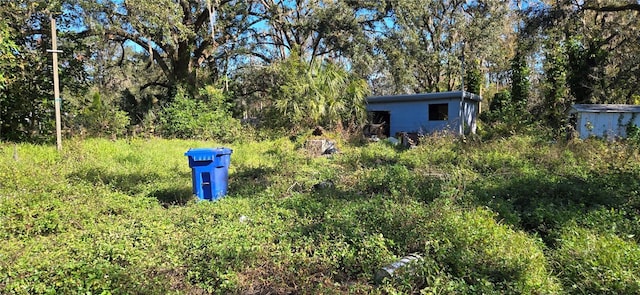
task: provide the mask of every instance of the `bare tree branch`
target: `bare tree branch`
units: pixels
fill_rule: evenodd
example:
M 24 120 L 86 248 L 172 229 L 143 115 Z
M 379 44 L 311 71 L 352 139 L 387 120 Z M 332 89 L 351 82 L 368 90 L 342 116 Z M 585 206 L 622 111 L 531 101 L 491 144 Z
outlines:
M 166 88 L 170 88 L 170 85 L 169 85 L 165 83 L 154 81 L 147 83 L 143 85 L 140 87 L 140 91 L 144 90 L 152 86 L 158 86 Z
M 582 7 L 585 10 L 589 10 L 603 12 L 611 12 L 632 11 L 639 11 L 640 13 L 640 3 L 629 3 L 631 4 L 621 5 L 617 5 L 597 6 L 587 5 Z

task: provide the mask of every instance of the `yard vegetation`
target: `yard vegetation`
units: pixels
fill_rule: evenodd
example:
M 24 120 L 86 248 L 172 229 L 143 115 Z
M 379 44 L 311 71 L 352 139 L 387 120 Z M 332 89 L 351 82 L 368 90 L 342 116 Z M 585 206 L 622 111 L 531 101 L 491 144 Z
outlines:
M 193 147 L 214 147 L 219 142 L 134 138 L 126 140 L 74 139 L 65 142 L 65 148 L 59 154 L 52 145 L 0 143 L 0 288 L 2 294 L 284 294 L 292 293 L 319 294 L 632 294 L 640 292 L 640 160 L 637 149 L 624 142 L 584 141 L 552 142 L 525 135 L 487 141 L 438 136 L 426 137 L 416 149 L 403 149 L 384 142 L 348 142 L 336 136 L 341 153 L 330 156 L 312 157 L 301 147 L 310 134 L 294 137 L 223 144 L 232 149 L 228 195 L 216 202 L 198 202 L 191 196 L 191 175 L 184 152 Z M 424 259 L 377 284 L 373 275 L 383 267 L 410 253 L 419 253 Z M 324 181 L 333 185 L 313 186 Z
M 640 104 L 640 6 L 637 1 L 513 0 L 306 0 L 159 0 L 155 1 L 89 0 L 0 0 L 0 294 L 635 294 L 640 294 L 640 127 L 617 120 L 627 138 L 575 140 L 577 124 L 567 113 L 576 104 Z M 367 115 L 367 96 L 444 92 L 460 90 L 480 95 L 477 133 L 466 138 L 429 133 L 415 149 L 395 146 L 387 140 L 368 142 L 360 134 L 382 124 Z M 192 196 L 190 167 L 184 154 L 190 147 L 232 147 L 228 195 L 216 202 L 198 201 Z M 304 143 L 323 133 L 340 152 L 326 156 L 311 156 Z M 381 280 L 380 270 L 411 254 L 422 258 Z M 57 135 L 54 106 L 61 104 L 62 151 L 52 147 Z M 53 70 L 59 71 L 60 96 L 54 91 Z M 449 128 L 460 123 L 447 113 Z

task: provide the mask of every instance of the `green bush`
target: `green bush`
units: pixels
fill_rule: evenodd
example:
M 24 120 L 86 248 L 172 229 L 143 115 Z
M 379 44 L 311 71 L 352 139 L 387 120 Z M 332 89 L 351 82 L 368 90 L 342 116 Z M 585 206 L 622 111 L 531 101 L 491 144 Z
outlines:
M 590 230 L 575 226 L 567 226 L 563 231 L 559 241 L 559 247 L 551 255 L 557 272 L 561 274 L 560 278 L 567 291 L 572 294 L 640 294 L 640 249 L 637 243 L 621 238 L 617 235 Z
M 514 94 L 506 90 L 504 90 L 495 94 L 490 103 L 489 110 L 481 113 L 479 117 L 482 122 L 479 131 L 480 136 L 485 139 L 495 139 L 513 136 L 517 134 L 534 134 L 539 137 L 550 135 L 550 130 L 540 122 L 531 119 L 531 111 L 527 109 L 527 101 L 524 93 Z M 520 85 L 520 89 L 524 85 Z
M 208 86 L 200 91 L 200 95 L 196 98 L 190 97 L 184 89 L 180 88 L 171 103 L 165 107 L 159 117 L 159 130 L 164 137 L 173 138 L 213 139 L 230 142 L 241 139 L 249 134 L 243 128 L 238 120 L 232 117 L 230 110 L 230 106 L 225 102 L 225 97 L 221 90 L 212 86 Z
M 358 126 L 365 120 L 365 98 L 370 91 L 366 81 L 350 73 L 341 64 L 328 61 L 319 62 L 315 61 L 310 63 L 299 55 L 299 48 L 294 48 L 290 56 L 284 60 L 273 64 L 263 72 L 263 77 L 269 77 L 268 84 L 265 89 L 268 93 L 269 102 L 264 112 L 263 117 L 271 127 L 285 128 L 283 129 L 296 132 L 301 129 L 312 128 L 319 125 L 332 129 L 338 129 L 345 126 Z
M 558 294 L 561 290 L 560 285 L 549 269 L 543 250 L 543 244 L 522 232 L 515 231 L 507 226 L 497 223 L 494 219 L 494 214 L 486 209 L 475 209 L 468 212 L 448 209 L 444 206 L 440 207 L 445 211 L 442 219 L 437 222 L 433 232 L 434 241 L 429 245 L 427 250 L 439 261 L 445 265 L 455 277 L 463 278 L 470 287 L 471 293 L 494 293 L 498 291 L 513 294 Z
M 80 129 L 77 132 L 91 136 L 104 137 L 102 136 L 118 137 L 126 134 L 130 121 L 130 120 L 126 112 L 121 110 L 116 106 L 109 105 L 101 97 L 100 93 L 96 92 L 91 95 L 91 100 L 90 105 L 82 109 L 73 120 L 72 125 L 74 129 Z
M 422 170 L 411 170 L 401 165 L 387 165 L 376 168 L 363 169 L 356 172 L 351 176 L 357 179 L 354 189 L 358 192 L 373 195 L 382 195 L 389 196 L 401 199 L 416 199 L 429 202 L 441 195 L 441 191 L 442 180 Z
M 610 234 L 629 238 L 635 240 L 636 242 L 640 242 L 640 216 L 634 211 L 628 212 L 624 210 L 619 210 L 612 208 L 607 208 L 603 207 L 579 216 L 581 217 L 575 219 L 575 223 L 582 228 L 588 229 L 601 234 Z
M 626 127 L 627 141 L 632 148 L 638 149 L 639 146 L 640 148 L 640 129 L 637 125 L 633 124 L 630 120 Z

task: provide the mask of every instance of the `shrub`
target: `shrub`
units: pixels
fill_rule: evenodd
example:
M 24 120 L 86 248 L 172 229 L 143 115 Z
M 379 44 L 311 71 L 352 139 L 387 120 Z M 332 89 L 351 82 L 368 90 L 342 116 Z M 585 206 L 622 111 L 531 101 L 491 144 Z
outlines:
M 493 292 L 499 290 L 506 293 L 523 294 L 555 294 L 561 290 L 556 278 L 552 276 L 547 267 L 547 261 L 542 250 L 542 243 L 529 237 L 525 233 L 516 231 L 504 225 L 498 224 L 494 219 L 494 214 L 484 209 L 476 209 L 466 212 L 445 209 L 444 217 L 437 222 L 433 232 L 434 242 L 428 246 L 428 250 L 442 263 L 449 268 L 454 276 L 464 279 L 470 286 L 470 292 Z
M 359 125 L 365 120 L 365 98 L 369 90 L 367 83 L 351 73 L 338 63 L 328 62 L 314 62 L 310 63 L 300 57 L 299 48 L 294 48 L 289 58 L 277 63 L 273 64 L 265 75 L 271 76 L 271 85 L 262 86 L 268 90 L 270 103 L 267 107 L 265 118 L 271 126 L 275 126 L 295 131 L 299 128 L 312 128 L 318 125 L 339 129 L 343 126 Z
M 624 237 L 629 237 L 635 239 L 636 242 L 640 241 L 640 217 L 633 211 L 618 210 L 613 208 L 608 209 L 604 207 L 590 211 L 586 214 L 581 214 L 575 221 L 578 226 L 595 231 L 601 234 L 611 234 Z
M 483 127 L 478 131 L 482 138 L 489 139 L 494 139 L 504 137 L 510 137 L 517 134 L 534 134 L 539 137 L 549 135 L 549 130 L 539 122 L 531 119 L 531 111 L 527 109 L 527 101 L 522 99 L 524 94 L 513 94 L 505 90 L 495 94 L 490 104 L 489 111 L 481 113 L 479 117 L 482 122 Z
M 90 105 L 81 110 L 72 123 L 75 128 L 79 128 L 81 134 L 86 132 L 87 135 L 101 137 L 105 136 L 116 137 L 126 134 L 127 128 L 129 126 L 130 120 L 126 112 L 121 110 L 116 106 L 110 105 L 104 101 L 99 93 L 96 92 L 91 95 Z
M 174 100 L 163 110 L 159 117 L 159 128 L 162 135 L 171 138 L 179 138 L 214 139 L 224 141 L 233 141 L 246 136 L 239 121 L 231 116 L 230 107 L 225 101 L 225 97 L 221 90 L 211 86 L 207 86 L 200 91 L 200 95 L 196 98 L 190 97 L 184 89 L 179 88 Z
M 356 191 L 362 193 L 388 195 L 399 198 L 415 198 L 419 200 L 430 201 L 441 195 L 442 181 L 439 177 L 431 175 L 427 171 L 417 170 L 409 170 L 404 165 L 393 165 L 383 166 L 373 169 L 363 169 L 354 173 L 352 176 L 356 178 L 357 182 L 354 187 Z
M 561 280 L 568 292 L 575 294 L 638 294 L 640 290 L 640 249 L 635 242 L 625 240 L 613 234 L 594 231 L 572 225 L 565 228 L 559 242 L 559 247 L 552 255 L 556 270 L 562 274 Z
M 636 125 L 631 122 L 629 122 L 629 123 L 626 127 L 627 140 L 630 146 L 634 147 L 636 148 L 640 146 L 640 128 Z

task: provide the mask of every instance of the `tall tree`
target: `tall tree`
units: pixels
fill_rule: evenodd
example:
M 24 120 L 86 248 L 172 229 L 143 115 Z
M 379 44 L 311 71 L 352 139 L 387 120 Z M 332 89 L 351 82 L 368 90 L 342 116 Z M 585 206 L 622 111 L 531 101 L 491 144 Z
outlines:
M 585 2 L 581 7 L 586 10 L 591 10 L 603 12 L 610 12 L 633 11 L 640 11 L 640 2 L 632 0 L 627 0 L 625 4 L 624 1 L 616 1 L 609 4 L 601 4 L 597 1 L 590 0 Z
M 384 2 L 375 2 L 363 0 L 345 1 L 321 0 L 286 1 L 260 0 L 254 15 L 258 18 L 263 26 L 257 26 L 253 28 L 256 44 L 251 53 L 262 62 L 269 63 L 287 58 L 291 54 L 293 48 L 297 48 L 296 52 L 311 62 L 316 58 L 325 59 L 350 59 L 357 54 L 361 55 L 365 52 L 355 51 L 367 41 L 366 31 L 374 28 L 382 18 L 385 7 Z
M 343 66 L 331 61 L 322 62 L 317 60 L 309 63 L 298 55 L 294 47 L 293 55 L 282 61 L 273 64 L 270 68 L 274 83 L 268 87 L 270 103 L 267 109 L 270 114 L 268 120 L 270 125 L 282 127 L 292 130 L 320 125 L 331 128 L 345 124 L 360 124 L 364 118 L 364 99 L 369 91 L 368 86 L 364 80 L 349 73 Z
M 512 61 L 511 76 L 512 83 L 511 90 L 511 95 L 513 102 L 517 107 L 517 111 L 525 111 L 529 99 L 531 82 L 530 81 L 530 69 L 527 60 L 527 52 L 522 49 L 519 49 Z
M 47 51 L 51 43 L 50 16 L 59 18 L 61 27 L 69 26 L 69 21 L 62 13 L 64 4 L 69 6 L 69 2 L 29 0 L 21 3 L 11 2 L 4 2 L 0 9 L 0 16 L 6 23 L 6 30 L 13 38 L 10 50 L 10 55 L 3 55 L 3 59 L 10 58 L 11 79 L 0 94 L 0 136 L 5 139 L 16 140 L 47 140 L 52 129 L 53 111 L 52 61 L 51 56 Z M 66 53 L 60 56 L 60 75 L 63 87 L 72 92 L 82 92 L 85 86 L 84 69 L 82 65 L 74 59 L 73 53 L 78 43 L 61 41 L 59 49 Z M 66 34 L 60 34 L 59 39 L 67 40 Z
M 480 69 L 480 62 L 477 60 L 472 60 L 465 68 L 465 90 L 476 94 L 480 94 L 482 86 L 482 75 Z
M 222 0 L 213 2 L 211 15 L 205 1 L 198 0 L 120 1 L 89 1 L 82 0 L 77 13 L 86 16 L 82 22 L 85 30 L 80 34 L 102 36 L 107 40 L 116 40 L 128 44 L 135 44 L 138 51 L 146 52 L 153 62 L 153 66 L 159 67 L 164 75 L 163 80 L 148 82 L 168 87 L 178 84 L 185 84 L 195 89 L 203 81 L 216 80 L 225 74 L 234 63 L 240 51 L 244 50 L 249 42 L 248 30 L 258 22 L 250 14 L 255 8 L 254 1 Z
M 507 71 L 509 53 L 497 54 L 506 42 L 510 42 L 513 32 L 506 23 L 510 22 L 508 2 L 502 1 L 434 1 L 398 0 L 389 2 L 391 17 L 380 25 L 387 27 L 378 39 L 378 48 L 387 61 L 389 75 L 393 77 L 395 88 L 392 92 L 413 92 L 454 90 L 460 88 L 460 58 L 463 54 L 469 60 L 480 60 L 482 66 L 491 65 L 493 71 Z
M 550 48 L 545 52 L 544 73 L 544 81 L 542 84 L 542 88 L 544 99 L 542 105 L 542 115 L 548 125 L 556 130 L 561 130 L 560 128 L 564 125 L 566 118 L 567 111 L 571 102 L 567 85 L 567 58 L 564 46 L 555 46 L 555 48 Z
M 18 49 L 13 39 L 12 33 L 9 26 L 5 22 L 0 22 L 0 90 L 3 90 L 6 85 L 12 80 L 12 76 L 14 71 L 16 60 L 16 54 Z
M 344 1 L 322 0 L 286 1 L 260 0 L 252 14 L 260 21 L 260 25 L 251 29 L 255 42 L 247 48 L 249 59 L 248 65 L 239 68 L 233 79 L 237 105 L 241 106 L 245 116 L 256 115 L 264 108 L 274 103 L 273 90 L 279 87 L 276 83 L 284 83 L 282 73 L 278 69 L 293 61 L 306 63 L 310 68 L 302 72 L 330 70 L 325 65 L 330 65 L 331 72 L 348 74 L 350 79 L 357 77 L 365 78 L 374 73 L 376 63 L 371 43 L 372 37 L 385 13 L 385 3 L 365 0 Z M 301 77 L 297 82 L 314 83 Z M 300 94 L 298 98 L 310 98 Z M 335 67 L 343 67 L 340 71 Z M 290 69 L 295 72 L 297 67 Z
M 550 2 L 529 11 L 525 31 L 532 32 L 531 38 L 539 38 L 539 44 L 543 44 L 545 39 L 554 39 L 561 46 L 566 48 L 567 81 L 573 101 L 584 103 L 632 103 L 640 93 L 640 82 L 637 77 L 640 70 L 638 65 L 640 49 L 637 45 L 637 32 L 640 28 L 640 19 L 635 8 L 637 1 L 581 1 L 564 0 L 562 1 L 543 1 Z
M 10 85 L 14 79 L 14 74 L 17 70 L 16 63 L 16 59 L 15 55 L 18 48 L 12 39 L 12 33 L 9 26 L 2 21 L 0 24 L 0 138 L 3 138 L 3 130 L 5 125 L 4 121 L 6 120 L 5 116 L 2 116 L 4 107 L 6 104 L 8 98 L 6 90 L 8 85 Z

